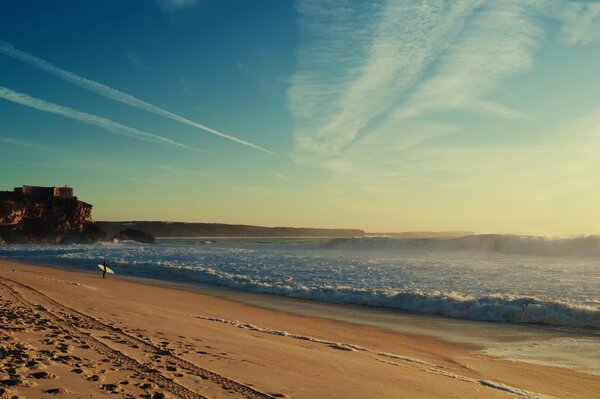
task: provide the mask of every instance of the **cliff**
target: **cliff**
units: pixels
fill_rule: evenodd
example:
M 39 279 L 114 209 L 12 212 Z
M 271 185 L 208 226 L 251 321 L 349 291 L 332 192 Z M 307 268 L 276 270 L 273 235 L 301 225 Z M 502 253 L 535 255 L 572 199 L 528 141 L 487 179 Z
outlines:
M 17 192 L 0 192 L 0 243 L 89 243 L 98 241 L 106 238 L 106 234 L 92 220 L 91 211 L 93 206 L 73 198 L 63 198 L 50 196 L 25 194 Z
M 311 228 L 276 227 L 267 227 L 247 225 L 237 225 L 210 223 L 194 223 L 172 222 L 146 221 L 132 221 L 128 222 L 97 222 L 98 225 L 111 236 L 116 235 L 119 231 L 127 228 L 145 231 L 157 237 L 297 237 L 302 236 L 325 237 L 346 237 L 363 236 L 366 232 L 356 229 L 333 229 Z

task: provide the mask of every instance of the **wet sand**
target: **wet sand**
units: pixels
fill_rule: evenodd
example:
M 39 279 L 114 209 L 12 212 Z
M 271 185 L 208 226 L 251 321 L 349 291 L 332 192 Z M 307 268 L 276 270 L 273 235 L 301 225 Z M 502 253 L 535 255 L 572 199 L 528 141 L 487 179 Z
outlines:
M 487 336 L 496 331 L 496 341 L 519 342 L 530 330 L 512 326 L 460 323 L 451 320 L 406 315 L 402 322 L 374 316 L 371 323 L 365 314 L 352 318 L 352 307 L 321 307 L 298 301 L 289 301 L 267 306 L 268 296 L 250 298 L 241 302 L 225 291 L 209 294 L 147 284 L 111 276 L 104 280 L 97 275 L 0 259 L 0 349 L 3 364 L 0 370 L 0 397 L 104 397 L 111 392 L 115 397 L 136 398 L 404 398 L 593 398 L 600 392 L 600 376 L 566 368 L 508 360 L 481 352 Z

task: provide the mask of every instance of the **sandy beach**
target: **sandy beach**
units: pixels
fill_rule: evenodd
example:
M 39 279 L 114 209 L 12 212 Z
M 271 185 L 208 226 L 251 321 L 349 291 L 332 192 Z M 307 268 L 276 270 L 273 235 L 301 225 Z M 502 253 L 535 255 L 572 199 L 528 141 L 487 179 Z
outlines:
M 247 304 L 212 295 L 130 281 L 114 276 L 103 280 L 100 274 L 91 274 L 0 259 L 0 336 L 2 359 L 0 390 L 2 398 L 22 397 L 31 398 L 55 395 L 73 398 L 104 397 L 112 393 L 117 397 L 176 398 L 565 398 L 594 398 L 600 391 L 600 376 L 565 368 L 514 361 L 484 354 L 475 342 L 451 342 L 430 334 L 412 333 L 318 316 L 309 316 Z M 438 330 L 445 320 L 439 318 L 434 324 Z M 448 320 L 448 330 L 456 329 Z

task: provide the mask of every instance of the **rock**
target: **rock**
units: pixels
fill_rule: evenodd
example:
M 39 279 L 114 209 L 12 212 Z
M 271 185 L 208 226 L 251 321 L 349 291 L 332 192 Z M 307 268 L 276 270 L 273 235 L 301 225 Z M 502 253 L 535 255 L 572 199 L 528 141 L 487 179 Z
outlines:
M 116 240 L 123 241 L 136 241 L 141 243 L 154 244 L 155 242 L 155 238 L 152 234 L 139 230 L 127 228 L 120 231 L 115 237 Z

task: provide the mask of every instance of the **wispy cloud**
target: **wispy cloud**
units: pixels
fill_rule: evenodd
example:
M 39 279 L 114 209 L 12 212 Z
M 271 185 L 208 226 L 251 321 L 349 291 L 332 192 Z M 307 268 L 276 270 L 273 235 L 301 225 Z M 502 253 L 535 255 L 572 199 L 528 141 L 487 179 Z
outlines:
M 202 130 L 234 142 L 274 155 L 279 156 L 279 155 L 262 147 L 234 136 L 229 135 L 220 131 L 181 116 L 154 105 L 128 94 L 107 86 L 95 81 L 87 79 L 73 73 L 57 67 L 46 61 L 28 53 L 18 49 L 6 42 L 0 40 L 0 53 L 4 54 L 55 75 L 67 81 L 105 97 L 154 114 L 165 117 L 170 119 Z
M 130 51 L 126 53 L 126 57 L 130 64 L 136 69 L 140 71 L 147 71 L 151 68 L 148 67 L 140 56 Z
M 169 174 L 175 175 L 184 176 L 188 179 L 198 178 L 209 179 L 217 182 L 224 185 L 241 185 L 244 183 L 237 180 L 206 172 L 202 170 L 195 169 L 181 168 L 175 167 L 171 165 L 152 165 L 156 168 L 160 170 Z
M 409 99 L 408 104 L 398 110 L 404 117 L 417 116 L 429 111 L 441 109 L 476 109 L 497 114 L 504 117 L 522 117 L 520 113 L 500 104 L 485 99 L 485 95 L 497 87 L 501 79 L 530 69 L 534 65 L 532 51 L 539 42 L 543 32 L 530 14 L 530 8 L 527 1 L 518 2 L 497 0 L 479 10 L 478 15 L 466 24 L 465 29 L 447 49 L 440 59 L 435 75 L 418 87 Z
M 78 111 L 68 107 L 56 104 L 37 98 L 0 86 L 0 98 L 41 111 L 51 113 L 100 127 L 108 131 L 118 134 L 156 143 L 170 145 L 178 147 L 201 152 L 206 152 L 201 149 L 189 146 L 159 135 L 136 129 L 102 117 Z
M 292 177 L 286 175 L 278 172 L 272 171 L 271 170 L 271 174 L 276 177 L 282 180 L 292 180 Z
M 481 2 L 477 0 L 460 2 L 432 1 L 427 2 L 409 1 L 386 2 L 382 7 L 379 3 L 359 3 L 351 1 L 342 4 L 312 1 L 301 2 L 300 10 L 303 19 L 304 43 L 298 54 L 300 70 L 293 79 L 293 85 L 289 92 L 291 108 L 301 127 L 296 133 L 296 149 L 329 154 L 339 152 L 356 138 L 360 130 L 390 109 L 423 75 L 440 54 L 462 30 L 465 21 Z
M 156 168 L 168 173 L 181 174 L 196 175 L 214 179 L 218 179 L 221 180 L 221 178 L 209 173 L 204 172 L 204 171 L 188 169 L 181 169 L 168 165 L 155 165 Z
M 585 45 L 600 41 L 600 2 L 578 2 L 574 1 L 567 4 L 562 15 L 564 23 L 560 32 L 560 38 L 563 43 L 570 45 Z
M 253 57 L 248 57 L 243 61 L 237 61 L 236 66 L 245 74 L 255 80 L 258 85 L 259 92 L 262 96 L 269 97 L 274 97 L 279 95 L 283 87 L 287 88 L 289 77 L 284 75 L 277 62 L 274 61 L 272 57 L 259 50 Z
M 195 6 L 202 2 L 199 0 L 156 0 L 162 10 L 166 12 L 171 12 Z
M 233 185 L 229 187 L 233 191 L 245 193 L 263 194 L 267 194 L 273 192 L 273 189 L 268 187 L 254 186 L 247 186 Z
M 38 143 L 7 137 L 0 136 L 0 142 L 3 143 L 16 146 L 33 149 L 42 151 L 51 152 L 57 152 L 73 154 L 64 150 L 48 146 L 43 145 Z
M 132 182 L 141 183 L 148 183 L 153 184 L 158 183 L 158 181 L 153 179 L 144 178 L 136 177 L 128 177 L 125 179 Z
M 288 93 L 290 108 L 297 121 L 294 159 L 323 167 L 336 174 L 336 181 L 354 187 L 364 187 L 371 191 L 409 181 L 418 185 L 423 178 L 439 176 L 446 165 L 422 148 L 428 141 L 462 130 L 460 124 L 436 121 L 432 117 L 436 111 L 475 111 L 511 119 L 527 117 L 522 113 L 490 98 L 504 80 L 529 70 L 534 66 L 533 52 L 544 39 L 538 15 L 560 12 L 561 6 L 551 1 L 469 0 L 457 2 L 437 1 L 392 1 L 383 3 L 325 2 L 308 0 L 300 2 L 302 37 L 298 58 L 298 69 Z

